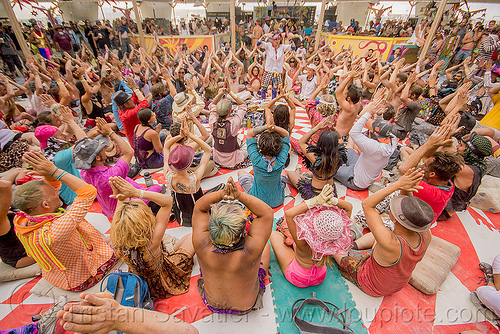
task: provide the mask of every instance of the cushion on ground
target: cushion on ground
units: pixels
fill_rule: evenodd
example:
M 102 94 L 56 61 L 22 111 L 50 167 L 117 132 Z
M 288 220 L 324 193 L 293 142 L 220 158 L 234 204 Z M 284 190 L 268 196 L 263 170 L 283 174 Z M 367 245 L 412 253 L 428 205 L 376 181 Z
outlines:
M 54 286 L 46 280 L 42 278 L 38 283 L 34 285 L 30 291 L 30 293 L 40 296 L 45 296 L 57 300 L 61 296 L 67 296 L 67 301 L 77 301 L 81 299 L 79 297 L 82 292 L 92 293 L 96 293 L 100 292 L 101 281 L 94 286 L 84 291 L 80 292 L 73 292 L 64 290 Z M 109 272 L 110 273 L 114 272 L 116 269 L 120 269 L 123 271 L 127 271 L 127 265 L 122 261 L 124 260 L 119 260 L 117 263 Z
M 0 282 L 4 282 L 33 277 L 41 275 L 41 269 L 37 263 L 33 264 L 29 266 L 22 268 L 15 268 L 7 264 L 0 262 Z
M 449 242 L 437 237 L 433 236 L 430 244 L 422 260 L 417 265 L 413 272 L 409 283 L 424 294 L 430 295 L 435 294 L 446 279 L 449 273 L 456 263 L 459 257 L 461 252 L 459 247 Z
M 476 194 L 472 199 L 469 206 L 480 209 L 487 212 L 496 213 L 500 212 L 500 198 L 499 194 L 500 184 L 500 178 L 488 175 L 485 175 L 482 180 L 481 184 Z

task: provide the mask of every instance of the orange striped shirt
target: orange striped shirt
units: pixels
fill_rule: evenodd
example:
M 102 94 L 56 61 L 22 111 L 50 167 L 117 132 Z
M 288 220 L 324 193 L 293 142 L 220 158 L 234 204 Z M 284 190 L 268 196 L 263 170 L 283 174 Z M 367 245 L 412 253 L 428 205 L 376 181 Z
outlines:
M 42 277 L 52 284 L 62 289 L 69 290 L 80 285 L 92 276 L 96 275 L 98 268 L 110 259 L 114 251 L 106 244 L 98 230 L 84 219 L 97 194 L 96 188 L 90 184 L 75 191 L 77 195 L 72 204 L 64 214 L 48 222 L 26 227 L 22 226 L 26 219 L 22 217 L 16 220 L 16 231 L 21 240 L 29 240 L 28 244 L 32 252 L 36 252 L 41 258 L 36 260 L 45 263 L 39 263 L 43 270 Z M 49 183 L 57 188 L 59 184 Z M 47 244 L 49 249 L 44 249 Z M 31 251 L 27 249 L 28 254 Z

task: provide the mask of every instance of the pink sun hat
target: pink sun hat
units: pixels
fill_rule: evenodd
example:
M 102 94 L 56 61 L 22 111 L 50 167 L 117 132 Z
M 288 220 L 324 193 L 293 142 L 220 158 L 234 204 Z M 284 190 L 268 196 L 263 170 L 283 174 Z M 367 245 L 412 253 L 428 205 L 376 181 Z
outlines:
M 40 143 L 40 148 L 44 150 L 47 146 L 47 140 L 59 130 L 57 127 L 49 125 L 44 125 L 36 127 L 34 134 L 37 139 Z
M 348 250 L 352 247 L 353 243 L 352 236 L 350 229 L 350 220 L 345 211 L 337 207 L 317 206 L 294 218 L 297 226 L 297 236 L 299 240 L 305 240 L 312 250 L 312 260 L 319 261 L 323 256 L 330 255 L 335 255 Z

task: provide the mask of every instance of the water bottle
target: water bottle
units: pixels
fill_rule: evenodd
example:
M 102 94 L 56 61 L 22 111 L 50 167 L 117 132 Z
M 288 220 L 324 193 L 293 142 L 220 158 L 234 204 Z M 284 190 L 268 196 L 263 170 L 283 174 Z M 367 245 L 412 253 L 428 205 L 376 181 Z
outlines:
M 149 172 L 145 172 L 143 176 L 145 180 L 146 186 L 148 188 L 154 185 L 154 183 L 152 179 L 151 174 Z

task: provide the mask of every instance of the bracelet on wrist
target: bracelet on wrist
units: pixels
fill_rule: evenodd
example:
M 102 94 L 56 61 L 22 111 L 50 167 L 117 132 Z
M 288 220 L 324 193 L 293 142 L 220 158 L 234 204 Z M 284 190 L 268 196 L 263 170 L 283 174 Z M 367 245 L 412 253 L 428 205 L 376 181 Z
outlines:
M 143 199 L 144 195 L 144 190 L 140 190 L 140 194 L 139 198 L 142 199 Z
M 55 179 L 59 181 L 64 175 L 68 174 L 69 173 L 65 171 L 61 173 L 61 174 Z
M 56 167 L 52 173 L 51 172 L 50 176 L 53 177 L 55 172 L 60 168 Z

